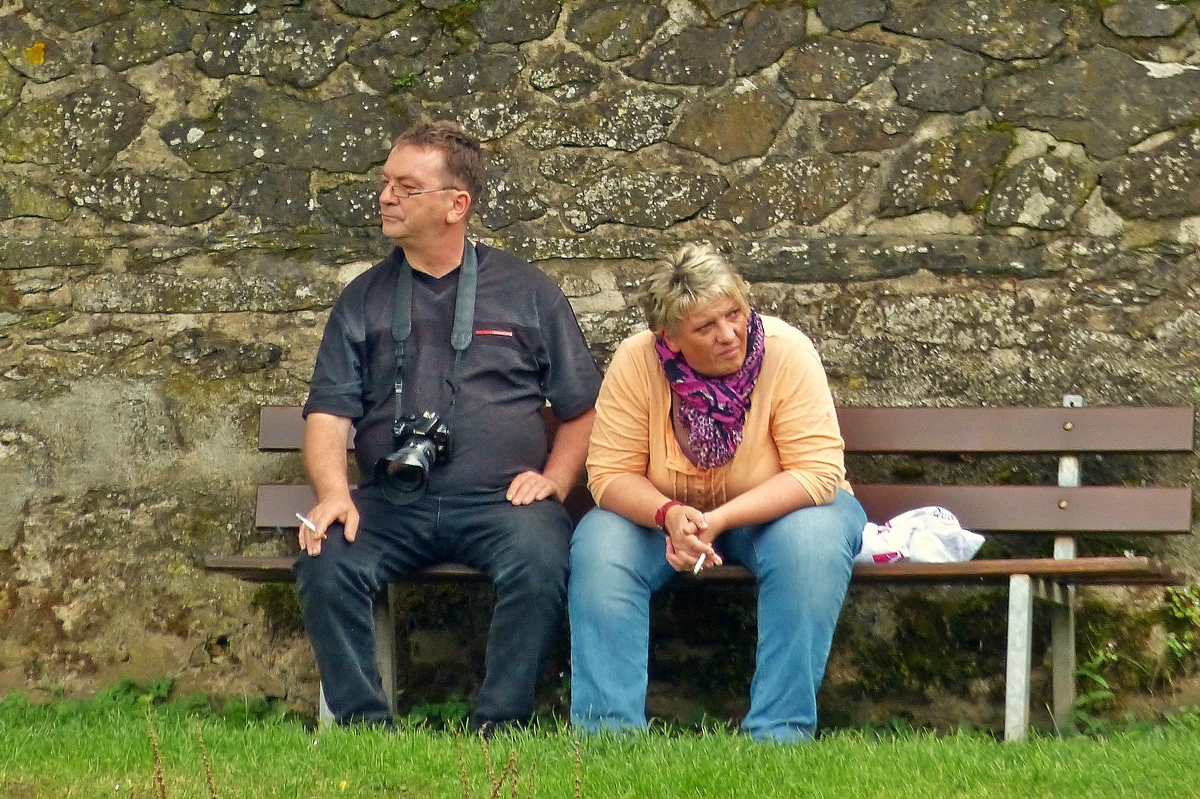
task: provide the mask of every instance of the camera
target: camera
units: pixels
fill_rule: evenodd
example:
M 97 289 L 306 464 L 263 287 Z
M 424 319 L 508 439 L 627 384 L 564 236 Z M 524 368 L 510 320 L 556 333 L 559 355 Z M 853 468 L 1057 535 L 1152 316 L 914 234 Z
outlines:
M 447 462 L 450 458 L 451 442 L 450 430 L 435 412 L 426 411 L 419 416 L 407 415 L 397 420 L 393 430 L 397 449 L 377 462 L 374 475 L 376 483 L 380 485 L 386 498 L 395 504 L 407 504 L 418 498 L 424 491 L 428 483 L 429 473 L 434 464 Z

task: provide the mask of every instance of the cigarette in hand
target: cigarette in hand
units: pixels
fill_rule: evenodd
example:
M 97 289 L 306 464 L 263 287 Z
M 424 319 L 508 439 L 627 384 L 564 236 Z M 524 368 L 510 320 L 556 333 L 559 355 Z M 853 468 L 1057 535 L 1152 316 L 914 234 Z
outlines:
M 296 518 L 305 526 L 315 533 L 317 533 L 317 528 L 314 523 L 299 513 L 296 513 Z M 319 538 L 325 538 L 326 536 L 320 533 Z
M 693 574 L 699 574 L 705 561 L 707 556 L 706 551 L 700 555 L 693 569 Z

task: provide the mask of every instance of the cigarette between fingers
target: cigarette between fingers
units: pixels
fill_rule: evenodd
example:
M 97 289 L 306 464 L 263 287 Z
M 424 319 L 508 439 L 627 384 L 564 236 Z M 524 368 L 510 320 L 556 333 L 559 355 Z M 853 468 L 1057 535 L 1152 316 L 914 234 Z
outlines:
M 707 552 L 703 552 L 700 556 L 695 565 L 693 569 L 693 574 L 698 574 L 701 570 L 707 556 Z
M 317 528 L 314 523 L 299 513 L 296 513 L 296 518 L 306 527 L 315 533 L 317 533 Z M 326 538 L 325 534 L 318 534 L 318 538 Z

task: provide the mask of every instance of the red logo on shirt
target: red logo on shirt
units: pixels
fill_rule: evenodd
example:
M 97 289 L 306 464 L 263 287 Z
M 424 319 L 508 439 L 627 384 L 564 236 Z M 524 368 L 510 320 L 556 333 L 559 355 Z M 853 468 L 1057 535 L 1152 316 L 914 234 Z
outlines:
M 493 329 L 478 329 L 474 331 L 474 335 L 490 335 L 512 337 L 515 335 L 511 330 Z

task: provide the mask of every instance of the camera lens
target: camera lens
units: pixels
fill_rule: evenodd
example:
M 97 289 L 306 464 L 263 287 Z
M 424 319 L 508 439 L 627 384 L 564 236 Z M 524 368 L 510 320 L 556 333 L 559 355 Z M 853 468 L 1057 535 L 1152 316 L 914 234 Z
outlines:
M 418 438 L 414 437 L 402 448 L 387 459 L 386 473 L 388 482 L 399 492 L 407 493 L 421 491 L 425 487 L 430 469 L 436 458 L 436 448 L 433 442 L 426 438 Z
M 374 481 L 387 501 L 400 505 L 408 504 L 417 500 L 426 490 L 433 464 L 449 460 L 450 432 L 435 413 L 427 411 L 419 416 L 407 416 L 397 419 L 393 430 L 394 440 L 399 443 L 397 450 L 378 460 L 373 471 Z

